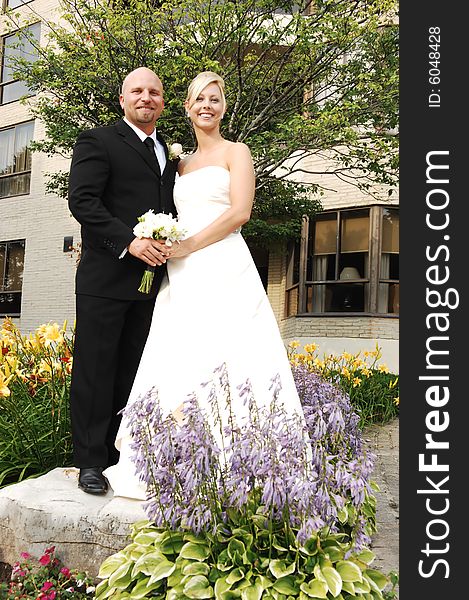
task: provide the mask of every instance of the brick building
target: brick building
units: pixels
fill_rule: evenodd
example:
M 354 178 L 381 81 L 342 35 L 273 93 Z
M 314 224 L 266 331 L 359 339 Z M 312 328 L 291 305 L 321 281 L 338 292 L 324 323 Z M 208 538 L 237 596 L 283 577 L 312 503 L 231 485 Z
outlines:
M 398 372 L 399 306 L 399 217 L 397 196 L 387 197 L 387 190 L 376 190 L 370 196 L 326 172 L 334 167 L 331 161 L 323 157 L 316 158 L 311 170 L 325 175 L 303 175 L 326 190 L 322 198 L 323 212 L 310 222 L 305 221 L 302 240 L 283 253 L 256 256 L 273 308 L 286 343 L 292 340 L 319 344 L 320 353 L 374 350 L 377 343 L 383 352 L 383 359 L 393 372 Z M 61 323 L 66 319 L 71 327 L 74 320 L 74 292 L 75 256 L 69 247 L 79 242 L 79 226 L 69 212 L 66 201 L 45 191 L 46 173 L 68 169 L 69 159 L 29 152 L 27 145 L 33 139 L 43 139 L 44 125 L 31 117 L 28 107 L 18 100 L 27 91 L 22 83 L 14 80 L 5 60 L 2 60 L 0 83 L 0 317 L 10 315 L 25 333 L 50 320 Z M 49 19 L 56 17 L 57 0 L 3 0 L 3 8 L 10 7 L 30 17 L 31 10 Z M 14 38 L 2 13 L 0 17 L 0 40 L 3 56 L 14 51 Z M 44 33 L 39 23 L 28 26 L 39 41 Z M 32 51 L 25 42 L 22 52 Z

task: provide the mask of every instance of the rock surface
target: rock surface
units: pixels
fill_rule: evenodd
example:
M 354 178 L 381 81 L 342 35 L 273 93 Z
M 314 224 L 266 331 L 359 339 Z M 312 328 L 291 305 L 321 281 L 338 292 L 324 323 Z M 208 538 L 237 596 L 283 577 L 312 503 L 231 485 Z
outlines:
M 57 468 L 36 479 L 31 479 L 0 489 L 0 562 L 12 564 L 19 558 L 21 552 L 29 552 L 32 556 L 40 557 L 47 546 L 55 545 L 57 549 L 56 555 L 70 568 L 87 571 L 92 578 L 96 575 L 103 560 L 126 545 L 129 541 L 130 525 L 134 522 L 146 518 L 140 501 L 114 497 L 111 490 L 105 496 L 87 494 L 77 488 L 78 470 L 73 468 Z

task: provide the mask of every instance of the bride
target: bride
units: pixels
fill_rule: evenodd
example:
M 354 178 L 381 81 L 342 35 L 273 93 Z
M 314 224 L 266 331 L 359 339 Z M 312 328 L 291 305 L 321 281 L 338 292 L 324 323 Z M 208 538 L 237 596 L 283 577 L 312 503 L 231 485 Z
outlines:
M 199 391 L 198 398 L 200 404 L 208 403 L 202 392 L 203 386 L 222 363 L 226 366 L 232 391 L 249 378 L 257 407 L 268 406 L 273 398 L 270 388 L 272 378 L 278 374 L 282 389 L 277 400 L 288 414 L 302 415 L 302 407 L 296 389 L 287 355 L 276 320 L 250 252 L 241 234 L 241 228 L 250 218 L 255 192 L 255 175 L 250 150 L 244 143 L 230 142 L 222 137 L 219 126 L 226 109 L 223 79 L 215 73 L 208 71 L 201 73 L 191 82 L 185 103 L 186 113 L 192 122 L 197 140 L 197 150 L 180 161 L 174 194 L 180 226 L 186 230 L 186 239 L 172 246 L 167 266 L 167 279 L 163 282 L 156 300 L 151 327 L 127 405 L 132 404 L 152 388 L 157 388 L 162 412 L 180 420 L 182 404 L 189 394 Z M 130 426 L 124 414 L 115 444 L 120 453 L 119 462 L 104 472 L 116 495 L 145 500 L 145 486 L 139 479 L 132 460 Z M 248 410 L 237 393 L 233 393 L 234 402 L 230 409 L 238 418 Z

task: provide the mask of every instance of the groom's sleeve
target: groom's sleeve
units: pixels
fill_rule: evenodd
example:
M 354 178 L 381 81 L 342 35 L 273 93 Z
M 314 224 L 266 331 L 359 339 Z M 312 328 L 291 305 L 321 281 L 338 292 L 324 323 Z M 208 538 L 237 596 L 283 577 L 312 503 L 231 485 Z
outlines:
M 76 219 L 99 246 L 110 251 L 119 259 L 135 236 L 131 228 L 119 219 L 110 213 L 104 204 L 103 199 L 107 183 L 110 176 L 110 167 L 107 152 L 101 139 L 92 130 L 82 132 L 78 138 L 74 148 L 69 178 L 69 187 L 68 194 L 70 211 Z

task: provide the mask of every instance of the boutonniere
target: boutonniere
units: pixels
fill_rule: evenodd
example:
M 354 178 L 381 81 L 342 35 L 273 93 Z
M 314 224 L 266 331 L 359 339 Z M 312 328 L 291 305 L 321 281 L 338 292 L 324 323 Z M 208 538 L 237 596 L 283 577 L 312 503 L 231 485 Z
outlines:
M 172 143 L 169 147 L 168 154 L 169 152 L 169 159 L 172 160 L 179 158 L 183 151 L 182 145 L 179 143 Z

